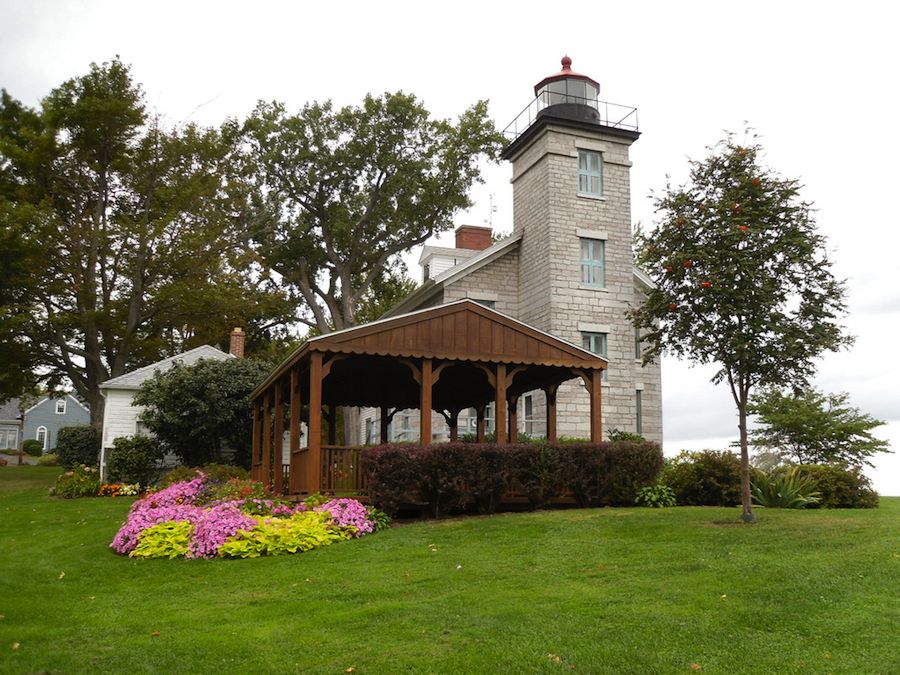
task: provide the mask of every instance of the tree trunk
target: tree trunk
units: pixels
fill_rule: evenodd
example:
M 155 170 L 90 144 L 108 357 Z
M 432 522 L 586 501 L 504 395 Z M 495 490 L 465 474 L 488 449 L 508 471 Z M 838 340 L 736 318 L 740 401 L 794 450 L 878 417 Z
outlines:
M 105 399 L 98 388 L 88 392 L 85 398 L 87 404 L 90 410 L 90 424 L 95 428 L 102 433 L 102 429 L 105 405 Z
M 742 519 L 746 522 L 754 522 L 756 517 L 752 510 L 752 504 L 750 482 L 750 468 L 748 444 L 747 423 L 747 394 L 742 392 L 741 399 L 738 404 L 741 457 L 741 487 Z

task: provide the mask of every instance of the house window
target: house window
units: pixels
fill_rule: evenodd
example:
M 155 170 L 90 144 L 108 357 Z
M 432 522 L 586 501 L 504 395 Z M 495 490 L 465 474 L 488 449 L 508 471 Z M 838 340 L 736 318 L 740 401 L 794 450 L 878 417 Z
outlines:
M 151 436 L 152 434 L 146 424 L 140 421 L 136 421 L 135 426 L 135 436 Z
M 534 434 L 533 405 L 533 396 L 527 394 L 524 398 L 523 408 L 524 406 L 524 430 L 525 434 L 530 436 Z
M 591 286 L 600 287 L 605 287 L 605 241 L 600 239 L 580 238 L 580 259 L 581 283 Z
M 372 444 L 374 439 L 374 419 L 367 419 L 365 422 L 365 444 L 368 445 Z
M 473 299 L 474 301 L 479 304 L 490 309 L 496 309 L 496 302 L 497 301 L 493 300 Z
M 430 264 L 427 263 L 423 265 L 423 273 L 424 281 L 426 281 L 430 279 Z
M 606 358 L 607 356 L 607 333 L 586 332 L 582 332 L 582 344 L 583 348 Z M 606 368 L 602 372 L 602 381 L 606 382 L 608 378 Z
M 66 414 L 66 399 L 61 399 L 56 401 L 56 414 Z
M 642 390 L 635 390 L 636 416 L 636 434 L 642 434 Z
M 634 358 L 639 361 L 642 357 L 641 350 L 641 336 L 639 328 L 634 328 Z
M 36 431 L 36 438 L 42 445 L 42 449 L 46 451 L 47 449 L 47 428 L 44 426 L 39 426 Z
M 579 150 L 578 155 L 578 194 L 584 195 L 599 196 L 603 195 L 602 157 L 601 152 L 585 150 Z
M 13 429 L 0 429 L 0 449 L 18 449 L 18 432 Z

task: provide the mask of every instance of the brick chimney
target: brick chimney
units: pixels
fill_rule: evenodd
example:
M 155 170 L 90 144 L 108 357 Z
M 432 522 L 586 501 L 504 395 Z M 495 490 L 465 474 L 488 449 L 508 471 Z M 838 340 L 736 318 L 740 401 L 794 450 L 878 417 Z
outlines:
M 456 242 L 456 248 L 475 250 L 482 250 L 492 246 L 492 229 L 489 227 L 466 225 L 462 225 L 455 230 Z
M 230 336 L 230 354 L 238 358 L 244 358 L 244 345 L 245 335 L 241 327 L 235 327 Z

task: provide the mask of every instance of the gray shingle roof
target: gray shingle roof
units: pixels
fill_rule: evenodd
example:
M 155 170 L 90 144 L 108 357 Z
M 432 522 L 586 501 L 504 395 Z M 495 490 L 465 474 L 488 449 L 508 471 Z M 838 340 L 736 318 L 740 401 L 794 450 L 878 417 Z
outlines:
M 235 357 L 231 354 L 226 353 L 210 345 L 204 345 L 122 375 L 99 384 L 100 389 L 139 389 L 142 383 L 153 376 L 156 371 L 163 372 L 169 370 L 177 363 L 183 365 L 191 365 L 202 359 L 223 360 Z
M 15 420 L 22 414 L 19 410 L 19 399 L 14 398 L 4 403 L 0 404 L 0 420 L 9 421 Z

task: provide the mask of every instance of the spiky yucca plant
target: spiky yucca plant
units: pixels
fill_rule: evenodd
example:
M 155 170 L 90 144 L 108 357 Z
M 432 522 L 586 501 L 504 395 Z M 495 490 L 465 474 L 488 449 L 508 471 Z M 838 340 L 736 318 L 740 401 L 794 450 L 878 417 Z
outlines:
M 754 502 L 765 507 L 776 508 L 803 508 L 819 502 L 820 494 L 817 490 L 817 483 L 809 477 L 802 474 L 799 467 L 794 467 L 787 472 L 783 471 L 769 474 L 762 474 L 753 484 L 752 494 Z

